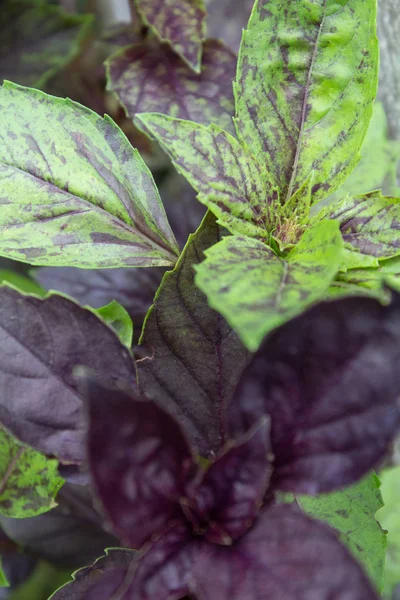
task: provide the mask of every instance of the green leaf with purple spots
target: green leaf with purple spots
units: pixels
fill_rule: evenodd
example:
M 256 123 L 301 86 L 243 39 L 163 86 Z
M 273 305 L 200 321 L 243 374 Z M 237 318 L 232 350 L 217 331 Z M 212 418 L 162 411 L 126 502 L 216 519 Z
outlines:
M 8 517 L 23 518 L 32 517 L 44 513 L 56 506 L 54 498 L 65 481 L 58 474 L 58 461 L 54 459 L 48 459 L 42 454 L 22 444 L 4 429 L 0 429 L 0 514 Z
M 196 285 L 206 294 L 210 306 L 222 314 L 250 350 L 255 351 L 266 334 L 301 312 L 315 301 L 324 297 L 341 264 L 343 243 L 337 223 L 326 220 L 308 228 L 295 248 L 284 258 L 280 258 L 266 245 L 260 241 L 240 236 L 227 237 L 205 252 L 206 260 L 196 267 Z
M 326 209 L 321 214 L 321 218 L 329 218 L 339 221 L 340 229 L 345 243 L 344 268 L 377 267 L 380 259 L 388 259 L 400 255 L 400 198 L 395 198 L 382 196 L 380 190 L 355 197 L 345 197 L 340 203 Z
M 332 291 L 336 295 L 344 295 L 365 293 L 365 294 L 385 300 L 388 300 L 388 293 L 385 288 L 385 284 L 400 292 L 400 255 L 390 259 L 381 261 L 378 267 L 349 269 L 345 272 L 340 272 L 335 280 Z
M 179 250 L 151 174 L 137 151 L 133 149 L 124 134 L 109 117 L 102 118 L 90 110 L 74 102 L 53 97 L 36 90 L 21 87 L 7 82 L 0 88 L 0 255 L 37 265 L 54 266 L 75 266 L 83 268 L 98 268 L 128 266 L 152 266 L 173 265 L 176 261 Z
M 206 11 L 203 0 L 133 0 L 140 16 L 151 28 L 160 40 L 168 42 L 177 54 L 196 72 L 200 72 L 201 67 L 202 47 L 206 32 Z
M 378 65 L 378 44 L 376 36 L 376 0 L 257 0 L 242 40 L 239 56 L 237 80 L 235 87 L 237 119 L 236 124 L 239 137 L 246 142 L 259 160 L 265 162 L 274 182 L 280 188 L 282 200 L 289 199 L 314 170 L 313 202 L 317 202 L 337 189 L 355 167 L 360 157 L 360 150 L 372 113 L 372 103 L 376 93 Z
M 207 125 L 212 122 L 233 134 L 234 130 L 233 120 L 234 106 L 232 83 L 235 76 L 236 64 L 236 55 L 222 43 L 216 40 L 208 40 L 204 45 L 201 73 L 196 74 L 165 44 L 154 43 L 154 40 L 148 39 L 140 43 L 124 48 L 107 60 L 108 89 L 114 91 L 129 117 L 133 118 L 139 112 L 157 112 Z
M 143 130 L 161 143 L 162 148 L 169 154 L 176 168 L 188 181 L 199 194 L 198 199 L 216 215 L 218 222 L 231 232 L 265 239 L 269 239 L 269 232 L 275 229 L 278 216 L 276 208 L 279 203 L 278 191 L 271 186 L 265 166 L 252 156 L 245 145 L 241 144 L 232 136 L 213 124 L 207 127 L 188 121 L 177 119 L 154 113 L 144 113 L 136 116 L 136 121 Z

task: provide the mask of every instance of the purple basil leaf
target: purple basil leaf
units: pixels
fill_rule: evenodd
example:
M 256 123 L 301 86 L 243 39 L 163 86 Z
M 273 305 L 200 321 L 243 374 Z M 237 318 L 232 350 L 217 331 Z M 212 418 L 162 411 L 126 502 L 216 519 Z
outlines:
M 114 591 L 118 589 L 123 582 L 130 565 L 131 565 L 136 553 L 134 551 L 118 548 L 111 548 L 106 550 L 106 554 L 97 559 L 91 566 L 82 568 L 73 574 L 73 580 L 62 587 L 52 595 L 50 600 L 74 600 L 83 599 L 88 600 L 93 597 L 89 594 L 88 590 L 97 587 L 97 581 L 101 582 L 98 588 L 98 595 L 95 600 L 110 600 Z M 109 582 L 109 574 L 112 574 L 112 580 L 111 585 Z M 125 596 L 118 599 L 121 600 L 129 600 Z
M 129 547 L 137 549 L 170 520 L 181 516 L 179 501 L 188 479 L 193 475 L 195 467 L 190 449 L 179 426 L 173 418 L 150 401 L 134 398 L 121 390 L 106 388 L 90 379 L 88 386 L 90 425 L 88 436 L 88 456 L 95 488 L 114 530 Z
M 167 41 L 177 54 L 196 72 L 200 72 L 202 52 L 202 43 L 205 37 L 206 26 L 205 22 L 206 12 L 203 0 L 134 0 L 139 15 L 153 30 L 161 41 Z
M 356 297 L 321 303 L 284 325 L 267 338 L 243 374 L 234 399 L 230 406 L 230 415 L 233 432 L 244 431 L 264 413 L 271 417 L 272 450 L 275 457 L 273 484 L 280 490 L 310 494 L 330 491 L 354 482 L 377 464 L 384 456 L 389 444 L 400 428 L 400 408 L 399 404 L 400 382 L 400 296 L 394 293 L 390 306 L 383 306 L 376 300 Z
M 225 409 L 241 371 L 247 361 L 248 353 L 237 336 L 218 313 L 209 308 L 205 296 L 198 290 L 194 291 L 194 274 L 193 265 L 200 263 L 204 258 L 204 250 L 221 240 L 223 230 L 217 225 L 213 215 L 209 212 L 200 228 L 190 239 L 174 270 L 166 275 L 146 322 L 141 342 L 148 357 L 137 362 L 140 387 L 145 394 L 164 406 L 176 416 L 198 452 L 205 455 L 214 455 L 226 441 L 223 419 Z
M 199 487 L 195 486 L 192 491 L 193 514 L 188 504 L 186 510 L 195 525 L 204 522 L 205 516 L 210 528 L 204 533 L 204 537 L 211 542 L 229 544 L 248 530 L 259 511 L 266 490 L 269 483 L 272 470 L 269 437 L 269 419 L 263 418 L 243 439 L 228 448 L 205 473 Z M 189 494 L 189 505 L 192 500 Z
M 107 60 L 109 89 L 113 90 L 131 118 L 137 113 L 146 112 L 157 112 L 207 125 L 213 122 L 234 135 L 235 131 L 232 119 L 234 112 L 234 102 L 232 84 L 236 71 L 236 58 L 232 51 L 217 40 L 209 40 L 204 44 L 201 74 L 194 73 L 167 45 L 158 43 L 153 40 L 146 40 L 141 43 L 125 48 Z
M 336 533 L 326 526 L 307 517 L 287 506 L 278 506 L 264 511 L 253 528 L 231 547 L 226 547 L 209 544 L 206 552 L 198 555 L 194 567 L 195 595 L 198 600 L 379 600 L 358 564 L 353 560 L 345 547 L 338 541 Z
M 44 299 L 25 295 L 9 287 L 0 287 L 0 388 L 5 391 L 0 398 L 0 422 L 23 442 L 48 455 L 54 455 L 64 462 L 78 463 L 83 460 L 85 452 L 84 444 L 85 426 L 83 418 L 83 402 L 72 374 L 76 365 L 83 365 L 114 380 L 135 381 L 132 357 L 111 329 L 107 326 L 90 311 L 82 308 L 74 302 L 62 296 L 52 295 Z
M 82 486 L 73 486 L 67 483 L 63 487 L 57 498 L 58 505 L 55 509 L 36 517 L 21 519 L 0 516 L 0 525 L 7 535 L 28 553 L 46 560 L 59 567 L 74 569 L 91 562 L 104 552 L 105 548 L 119 544 L 118 540 L 112 535 L 105 531 L 99 514 L 94 510 L 89 490 Z
M 128 562 L 124 556 L 122 561 L 118 560 L 105 562 L 104 557 L 90 567 L 76 574 L 76 582 L 68 584 L 50 599 L 52 600 L 109 600 L 114 597 L 120 600 L 175 600 L 185 597 L 189 590 L 193 562 L 201 544 L 192 538 L 188 529 L 185 525 L 175 525 L 170 528 L 145 551 Z M 101 568 L 97 569 L 97 563 Z
M 207 21 L 208 36 L 214 38 L 220 38 L 230 47 L 236 52 L 239 50 L 240 43 L 242 35 L 242 30 L 246 27 L 252 8 L 254 4 L 254 0 L 208 0 L 207 5 L 208 16 Z

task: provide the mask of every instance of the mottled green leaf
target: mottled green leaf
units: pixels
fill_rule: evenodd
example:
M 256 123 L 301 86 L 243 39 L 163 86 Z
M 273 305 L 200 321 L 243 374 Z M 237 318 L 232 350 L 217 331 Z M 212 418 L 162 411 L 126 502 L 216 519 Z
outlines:
M 58 99 L 37 91 L 5 83 L 0 92 L 0 255 L 40 265 L 78 266 L 84 268 L 173 265 L 179 251 L 151 174 L 137 151 L 133 149 L 120 129 L 107 116 L 103 119 L 88 109 L 69 100 Z
M 172 159 L 177 170 L 184 175 L 189 182 L 199 193 L 198 199 L 209 208 L 218 217 L 218 222 L 232 232 L 262 238 L 268 238 L 269 233 L 274 227 L 276 220 L 276 205 L 279 201 L 278 191 L 271 187 L 265 166 L 254 159 L 247 148 L 230 135 L 213 124 L 207 127 L 188 121 L 177 119 L 154 113 L 145 113 L 137 116 L 136 120 L 143 129 L 158 140 Z
M 208 306 L 207 299 L 194 285 L 194 266 L 203 261 L 205 250 L 221 240 L 223 230 L 218 226 L 212 213 L 208 212 L 196 233 L 190 236 L 174 270 L 166 273 L 146 319 L 139 347 L 137 366 L 140 390 L 147 396 L 154 399 L 177 417 L 196 450 L 204 456 L 213 456 L 225 441 L 222 419 L 225 407 L 229 401 L 242 369 L 248 360 L 248 353 L 238 337 L 222 317 Z
M 23 292 L 30 294 L 35 294 L 39 296 L 45 296 L 46 292 L 38 283 L 29 277 L 20 273 L 15 272 L 4 269 L 0 269 L 0 285 L 4 285 L 6 283 L 10 284 L 14 287 Z
M 382 261 L 378 267 L 349 269 L 345 272 L 338 273 L 336 283 L 341 284 L 345 284 L 352 287 L 355 293 L 359 293 L 363 290 L 370 295 L 382 298 L 383 299 L 387 297 L 387 293 L 385 290 L 385 284 L 387 284 L 392 288 L 400 292 L 400 255 L 391 259 Z
M 280 188 L 282 198 L 288 200 L 314 169 L 313 203 L 335 191 L 355 167 L 359 159 L 359 151 L 372 114 L 372 103 L 376 93 L 378 62 L 378 45 L 376 37 L 376 0 L 257 0 L 242 40 L 239 56 L 237 83 L 235 87 L 238 135 L 247 143 L 258 159 L 266 164 L 275 184 Z
M 387 532 L 387 547 L 385 571 L 385 597 L 392 598 L 392 593 L 395 587 L 400 584 L 400 466 L 384 469 L 380 474 L 382 485 L 381 489 L 384 503 L 384 505 L 378 512 L 376 516 L 381 525 Z
M 64 480 L 58 475 L 58 461 L 54 459 L 48 459 L 42 454 L 20 443 L 11 434 L 0 428 L 0 513 L 5 516 L 22 518 L 36 516 L 49 510 L 55 506 L 54 498 L 62 485 Z
M 368 192 L 385 187 L 390 195 L 395 192 L 396 165 L 400 158 L 400 143 L 387 139 L 387 120 L 383 106 L 380 102 L 376 102 L 374 106 L 373 114 L 368 131 L 361 150 L 361 154 L 362 158 L 355 169 L 337 192 L 334 193 L 329 199 L 330 203 L 341 200 L 348 194 L 352 196 L 359 195 L 364 192 Z
M 314 301 L 323 297 L 339 269 L 342 252 L 342 241 L 337 223 L 330 221 L 323 221 L 306 230 L 297 246 L 287 255 L 286 259 L 280 258 L 267 246 L 260 241 L 248 238 L 236 236 L 225 238 L 206 252 L 206 260 L 195 268 L 197 273 L 195 281 L 198 286 L 207 296 L 210 306 L 219 311 L 238 334 L 249 349 L 255 351 L 266 334 L 273 329 L 301 312 Z
M 128 313 L 124 307 L 120 305 L 117 301 L 113 300 L 108 304 L 100 308 L 92 310 L 99 316 L 113 329 L 120 339 L 122 343 L 129 347 L 131 347 L 133 335 L 133 323 Z
M 235 76 L 236 58 L 232 51 L 216 40 L 209 40 L 204 45 L 201 73 L 196 74 L 172 52 L 168 46 L 159 44 L 147 39 L 141 43 L 124 48 L 110 58 L 107 62 L 108 88 L 114 91 L 129 117 L 133 118 L 136 113 L 147 112 L 156 112 L 179 118 L 190 120 L 206 125 L 212 122 L 233 134 L 234 130 L 233 120 L 234 106 L 232 83 Z
M 76 56 L 80 50 L 81 43 L 89 32 L 92 22 L 92 18 L 89 14 L 80 16 L 64 13 L 58 6 L 52 6 L 41 0 L 7 0 L 0 3 L 0 83 L 5 79 L 9 79 L 18 83 L 34 87 L 43 87 L 49 79 Z
M 192 68 L 197 72 L 200 72 L 202 51 L 202 43 L 205 37 L 206 27 L 205 19 L 206 11 L 203 0 L 134 0 L 140 16 L 152 29 L 161 41 L 168 42 L 177 54 Z
M 343 490 L 314 497 L 308 496 L 297 496 L 296 500 L 304 511 L 313 517 L 324 521 L 339 531 L 342 542 L 346 544 L 356 558 L 364 567 L 378 590 L 383 591 L 386 542 L 386 537 L 374 515 L 383 505 L 382 496 L 380 490 L 380 481 L 374 472 L 361 481 Z
M 369 193 L 351 198 L 347 196 L 340 203 L 328 208 L 321 213 L 321 217 L 338 220 L 345 244 L 346 252 L 344 260 L 344 268 L 354 268 L 368 266 L 378 266 L 380 259 L 388 259 L 400 254 L 400 198 L 383 197 L 380 191 Z

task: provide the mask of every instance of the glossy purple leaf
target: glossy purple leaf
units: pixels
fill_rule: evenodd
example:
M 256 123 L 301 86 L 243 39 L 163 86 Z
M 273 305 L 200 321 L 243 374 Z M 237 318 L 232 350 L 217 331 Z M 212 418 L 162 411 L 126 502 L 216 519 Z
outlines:
M 74 366 L 82 365 L 113 380 L 135 382 L 135 376 L 132 358 L 113 331 L 91 312 L 82 308 L 74 302 L 62 296 L 52 295 L 44 299 L 33 296 L 24 295 L 9 287 L 0 287 L 0 386 L 3 391 L 0 400 L 0 422 L 23 442 L 48 455 L 54 455 L 64 462 L 78 463 L 83 460 L 85 453 L 84 443 L 85 429 L 82 398 L 73 375 Z
M 234 399 L 229 408 L 232 432 L 244 431 L 264 413 L 271 417 L 272 450 L 275 457 L 274 486 L 280 490 L 311 494 L 337 489 L 355 481 L 376 465 L 384 456 L 390 443 L 400 428 L 399 394 L 400 390 L 400 296 L 394 293 L 390 306 L 383 306 L 376 300 L 356 297 L 321 303 L 284 325 L 267 338 L 243 374 Z
M 200 72 L 202 51 L 202 43 L 205 38 L 206 26 L 205 22 L 206 12 L 203 0 L 131 0 L 135 5 L 141 18 L 151 27 L 161 41 L 167 41 L 177 54 L 196 72 Z
M 196 450 L 205 456 L 215 456 L 226 441 L 223 418 L 224 412 L 241 371 L 248 358 L 248 353 L 237 336 L 218 313 L 209 308 L 206 298 L 199 290 L 194 291 L 194 266 L 204 259 L 204 250 L 221 240 L 223 230 L 216 224 L 215 217 L 209 213 L 196 233 L 191 237 L 174 270 L 166 276 L 147 319 L 141 341 L 142 347 L 140 357 L 146 356 L 137 362 L 140 386 L 143 393 L 157 401 L 175 415 L 184 428 Z
M 255 0 L 208 0 L 207 5 L 207 10 L 208 14 L 207 23 L 208 36 L 214 38 L 220 38 L 230 47 L 236 52 L 238 52 L 243 30 L 246 26 Z
M 107 550 L 105 555 L 100 557 L 90 566 L 82 568 L 73 574 L 73 581 L 60 588 L 51 596 L 51 600 L 88 600 L 96 597 L 91 595 L 91 590 L 96 589 L 98 594 L 95 600 L 110 600 L 113 594 L 120 587 L 135 556 L 135 551 L 118 548 L 112 548 Z M 127 596 L 121 596 L 118 600 L 128 600 Z M 101 584 L 97 587 L 98 580 Z M 108 577 L 111 573 L 112 578 Z
M 194 464 L 190 449 L 177 422 L 152 402 L 130 396 L 122 390 L 110 390 L 90 380 L 88 386 L 90 425 L 88 436 L 88 458 L 95 487 L 114 530 L 129 547 L 137 549 L 170 520 L 181 516 L 179 500 L 192 473 Z
M 207 125 L 213 122 L 233 134 L 235 133 L 232 118 L 234 111 L 234 102 L 232 85 L 236 72 L 236 58 L 232 51 L 217 40 L 209 40 L 204 44 L 201 74 L 196 74 L 166 45 L 147 40 L 123 49 L 108 60 L 108 88 L 116 93 L 128 116 L 134 119 L 135 113 L 148 112 L 157 112 Z
M 358 564 L 353 560 L 345 547 L 340 544 L 335 533 L 328 527 L 306 517 L 288 506 L 276 506 L 263 512 L 254 526 L 249 532 L 231 547 L 226 547 L 209 544 L 207 550 L 197 555 L 193 571 L 194 591 L 196 600 L 377 600 L 377 596 Z
M 211 542 L 229 545 L 248 530 L 259 511 L 265 493 L 269 483 L 272 470 L 269 436 L 269 421 L 265 417 L 253 429 L 234 445 L 230 445 L 218 459 L 209 468 L 205 473 L 201 482 L 197 484 L 183 508 L 195 527 L 201 527 L 206 520 L 208 528 L 204 533 L 204 538 Z

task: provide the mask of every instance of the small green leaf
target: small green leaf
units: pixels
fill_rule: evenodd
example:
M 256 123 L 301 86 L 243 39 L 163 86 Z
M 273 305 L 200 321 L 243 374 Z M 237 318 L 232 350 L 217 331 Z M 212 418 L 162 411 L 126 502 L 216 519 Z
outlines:
M 271 249 L 260 241 L 238 236 L 225 238 L 206 252 L 206 260 L 195 268 L 197 273 L 195 281 L 199 288 L 206 294 L 210 306 L 220 312 L 239 335 L 246 346 L 253 351 L 257 349 L 263 338 L 268 332 L 300 313 L 314 301 L 323 297 L 338 271 L 342 256 L 342 241 L 337 222 L 323 221 L 307 229 L 297 246 L 283 259 L 275 255 Z
M 94 313 L 101 317 L 115 332 L 119 337 L 123 344 L 130 348 L 132 344 L 133 332 L 133 323 L 128 313 L 123 306 L 120 305 L 117 301 L 113 300 L 112 302 L 98 309 L 91 309 Z
M 176 168 L 199 193 L 198 199 L 216 215 L 220 224 L 227 228 L 230 232 L 267 239 L 276 222 L 276 206 L 279 201 L 278 191 L 271 187 L 266 169 L 252 157 L 247 148 L 230 135 L 213 124 L 207 127 L 188 121 L 172 118 L 155 113 L 142 113 L 135 118 L 138 123 L 148 134 L 157 139 L 173 161 Z
M 1 560 L 0 561 L 0 588 L 3 587 L 9 587 L 9 585 L 10 585 L 4 572 L 2 567 Z
M 344 268 L 353 268 L 373 266 L 378 266 L 378 260 L 391 258 L 400 254 L 400 199 L 382 196 L 381 191 L 376 191 L 352 198 L 346 197 L 338 204 L 323 211 L 322 217 L 338 220 L 345 244 L 346 252 L 343 264 Z
M 387 532 L 387 549 L 385 571 L 385 597 L 392 598 L 392 593 L 395 587 L 400 584 L 400 484 L 400 466 L 384 469 L 380 474 L 382 482 L 382 493 L 384 505 L 378 512 L 376 516 L 381 525 Z
M 387 260 L 381 261 L 378 267 L 374 268 L 362 268 L 350 269 L 343 273 L 339 273 L 336 281 L 353 287 L 354 293 L 359 293 L 363 290 L 370 295 L 383 299 L 387 298 L 387 293 L 385 290 L 385 284 L 400 292 L 400 256 Z
M 151 174 L 137 151 L 132 148 L 122 132 L 108 116 L 103 119 L 93 112 L 74 102 L 49 96 L 39 91 L 5 83 L 0 90 L 0 255 L 37 265 L 76 266 L 87 268 L 170 265 L 174 264 L 179 251 Z
M 43 513 L 55 507 L 54 499 L 63 483 L 63 479 L 58 474 L 58 461 L 54 459 L 48 459 L 42 454 L 18 442 L 13 436 L 1 428 L 0 433 L 0 512 L 3 516 L 18 518 L 32 517 Z
M 16 272 L 4 269 L 0 269 L 0 285 L 4 285 L 6 283 L 10 284 L 17 289 L 22 292 L 29 294 L 35 294 L 43 298 L 46 294 L 46 291 L 35 281 L 29 277 Z
M 374 472 L 361 481 L 341 491 L 320 495 L 315 497 L 305 496 L 297 496 L 296 500 L 304 511 L 313 517 L 322 520 L 340 532 L 340 537 L 342 541 L 351 551 L 355 557 L 363 566 L 379 591 L 383 590 L 386 543 L 386 536 L 374 515 L 383 505 L 382 497 L 380 489 L 380 481 Z
M 40 0 L 7 0 L 0 3 L 0 83 L 5 79 L 10 79 L 15 82 L 25 85 L 39 88 L 44 86 L 51 77 L 77 56 L 81 49 L 82 42 L 88 35 L 94 19 L 91 15 L 78 15 L 66 14 L 58 6 L 51 6 L 47 3 Z
M 372 114 L 372 104 L 376 93 L 378 68 L 378 44 L 376 36 L 376 0 L 274 0 L 257 0 L 246 31 L 243 35 L 239 55 L 237 81 L 235 87 L 238 136 L 246 142 L 259 161 L 266 164 L 274 183 L 281 191 L 282 200 L 289 200 L 314 169 L 313 202 L 318 201 L 336 190 L 355 167 L 359 159 L 359 151 Z
M 202 47 L 206 32 L 206 10 L 203 0 L 135 0 L 137 9 L 141 17 L 151 28 L 161 41 L 168 42 L 177 54 L 196 72 L 200 72 L 201 67 Z

